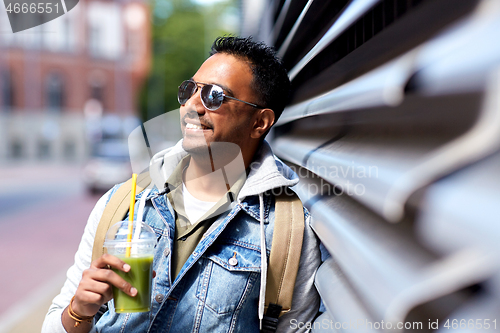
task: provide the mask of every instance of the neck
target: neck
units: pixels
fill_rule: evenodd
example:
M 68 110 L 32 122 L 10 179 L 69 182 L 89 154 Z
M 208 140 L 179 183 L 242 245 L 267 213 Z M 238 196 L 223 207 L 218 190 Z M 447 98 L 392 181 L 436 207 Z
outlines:
M 209 148 L 207 154 L 191 154 L 191 160 L 185 172 L 183 180 L 187 188 L 191 195 L 200 200 L 207 201 L 218 201 L 234 184 L 239 177 L 245 173 L 252 160 L 254 151 L 250 156 L 244 156 L 244 152 L 238 150 L 231 153 L 231 149 L 227 149 L 219 152 L 214 151 Z

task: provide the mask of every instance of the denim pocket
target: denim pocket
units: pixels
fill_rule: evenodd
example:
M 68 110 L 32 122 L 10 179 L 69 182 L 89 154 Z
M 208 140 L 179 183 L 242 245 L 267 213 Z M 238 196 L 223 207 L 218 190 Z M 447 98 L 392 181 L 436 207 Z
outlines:
M 230 241 L 212 245 L 201 259 L 204 267 L 197 288 L 196 297 L 205 304 L 205 306 L 217 314 L 226 314 L 234 311 L 242 307 L 245 302 L 255 295 L 258 297 L 258 293 L 252 293 L 256 284 L 260 286 L 260 252 L 249 247 L 245 247 L 244 244 L 236 244 Z

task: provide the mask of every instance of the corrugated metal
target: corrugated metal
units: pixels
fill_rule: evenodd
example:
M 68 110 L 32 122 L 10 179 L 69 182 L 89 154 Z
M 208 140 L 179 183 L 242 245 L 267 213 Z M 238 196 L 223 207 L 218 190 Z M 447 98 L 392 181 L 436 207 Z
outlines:
M 275 153 L 297 171 L 301 179 L 297 192 L 314 217 L 314 229 L 331 256 L 319 269 L 316 278 L 316 285 L 327 311 L 317 319 L 313 331 L 344 332 L 349 331 L 432 332 L 438 319 L 439 331 L 477 332 L 484 330 L 487 318 L 490 326 L 486 331 L 500 331 L 500 159 L 500 44 L 497 40 L 500 29 L 500 0 L 361 0 L 341 1 L 285 0 L 268 3 L 272 25 L 258 32 L 262 39 L 275 44 L 289 71 L 293 92 L 291 102 L 274 128 L 272 143 Z
M 344 11 L 326 33 L 310 51 L 300 60 L 298 64 L 293 67 L 289 72 L 290 79 L 293 79 L 308 63 L 328 45 L 365 13 L 380 0 L 352 0 L 352 2 L 346 7 Z

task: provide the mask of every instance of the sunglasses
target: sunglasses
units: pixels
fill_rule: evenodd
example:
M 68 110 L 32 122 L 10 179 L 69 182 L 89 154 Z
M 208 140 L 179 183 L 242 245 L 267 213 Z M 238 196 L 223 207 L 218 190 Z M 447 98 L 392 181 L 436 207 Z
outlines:
M 242 102 L 256 108 L 263 109 L 265 108 L 255 104 L 251 103 L 226 95 L 221 87 L 213 84 L 207 84 L 198 82 L 191 80 L 185 80 L 180 84 L 178 91 L 178 100 L 181 105 L 185 104 L 196 92 L 198 89 L 198 85 L 203 85 L 201 89 L 200 95 L 203 106 L 207 109 L 211 111 L 215 111 L 222 105 L 224 98 L 227 98 Z

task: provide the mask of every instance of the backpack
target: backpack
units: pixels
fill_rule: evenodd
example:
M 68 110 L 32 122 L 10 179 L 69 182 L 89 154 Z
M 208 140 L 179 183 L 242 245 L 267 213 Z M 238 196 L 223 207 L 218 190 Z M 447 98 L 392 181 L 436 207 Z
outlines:
M 281 195 L 276 196 L 275 209 L 275 223 L 268 268 L 265 302 L 266 311 L 263 321 L 263 332 L 275 332 L 279 317 L 291 309 L 294 287 L 299 265 L 304 231 L 304 221 L 303 206 L 296 193 L 288 194 L 283 190 Z M 123 220 L 129 209 L 132 178 L 117 189 L 108 202 L 99 223 L 94 240 L 92 262 L 104 254 L 104 243 L 106 232 L 113 224 Z M 148 171 L 137 176 L 136 194 L 142 192 L 152 182 Z

